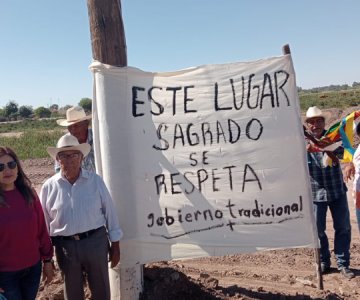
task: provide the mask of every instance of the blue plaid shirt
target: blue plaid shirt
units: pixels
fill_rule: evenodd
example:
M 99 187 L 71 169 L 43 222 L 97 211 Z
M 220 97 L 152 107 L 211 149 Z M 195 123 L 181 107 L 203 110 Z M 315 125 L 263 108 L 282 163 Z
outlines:
M 307 156 L 312 192 L 313 201 L 318 202 L 333 201 L 340 198 L 347 192 L 347 188 L 344 182 L 340 164 L 330 167 L 329 166 L 325 167 L 322 162 L 324 152 L 308 152 Z

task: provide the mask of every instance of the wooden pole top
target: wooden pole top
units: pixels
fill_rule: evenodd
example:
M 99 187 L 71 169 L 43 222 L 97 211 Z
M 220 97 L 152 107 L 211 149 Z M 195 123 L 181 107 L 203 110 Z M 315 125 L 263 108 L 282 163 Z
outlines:
M 289 44 L 285 44 L 282 48 L 282 51 L 284 55 L 291 54 L 290 48 Z
M 118 66 L 127 66 L 127 56 L 125 35 L 123 22 L 121 12 L 121 4 L 119 0 L 108 0 L 104 1 L 92 0 L 87 0 L 89 20 L 90 24 L 91 41 L 92 47 L 93 59 L 97 60 L 103 63 Z

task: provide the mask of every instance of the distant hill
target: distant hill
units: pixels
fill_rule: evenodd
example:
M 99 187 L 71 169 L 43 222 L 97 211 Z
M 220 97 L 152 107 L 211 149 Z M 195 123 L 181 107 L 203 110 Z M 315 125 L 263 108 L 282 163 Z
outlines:
M 347 85 L 349 84 L 337 85 L 333 85 L 318 87 L 316 87 L 308 89 L 304 89 L 300 87 L 298 87 L 298 91 L 300 92 L 311 93 L 323 92 L 330 91 L 341 91 L 345 90 L 354 89 L 360 88 L 360 82 L 353 82 L 352 86 Z
M 317 87 L 309 89 L 303 89 L 299 87 L 298 88 L 301 109 L 304 110 L 311 106 L 317 106 L 322 109 L 327 108 L 338 108 L 342 109 L 356 106 L 360 105 L 360 82 L 354 82 L 352 86 L 346 85 L 333 85 L 321 87 Z

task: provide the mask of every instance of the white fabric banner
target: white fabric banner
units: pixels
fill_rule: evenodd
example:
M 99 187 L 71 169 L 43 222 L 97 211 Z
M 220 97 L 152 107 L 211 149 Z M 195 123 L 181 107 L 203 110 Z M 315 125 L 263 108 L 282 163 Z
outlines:
M 119 68 L 95 62 L 91 65 L 95 82 L 93 119 L 95 150 L 99 169 L 116 203 L 124 238 L 121 242 L 122 263 L 144 263 L 153 261 L 247 252 L 268 249 L 296 247 L 318 247 L 318 242 L 312 212 L 312 205 L 305 150 L 295 79 L 291 56 L 287 55 L 252 62 L 202 66 L 170 73 L 149 73 L 131 67 Z

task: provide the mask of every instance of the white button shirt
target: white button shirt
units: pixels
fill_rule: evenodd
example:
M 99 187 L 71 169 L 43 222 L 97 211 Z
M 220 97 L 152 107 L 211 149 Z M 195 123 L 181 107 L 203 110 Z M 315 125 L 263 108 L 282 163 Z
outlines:
M 79 177 L 73 185 L 69 183 L 65 177 L 60 172 L 45 181 L 40 192 L 40 199 L 43 209 L 50 236 L 68 236 L 84 232 L 104 226 L 106 227 L 111 242 L 119 241 L 123 234 L 120 228 L 115 206 L 108 190 L 104 182 L 100 176 L 93 172 L 82 169 Z

